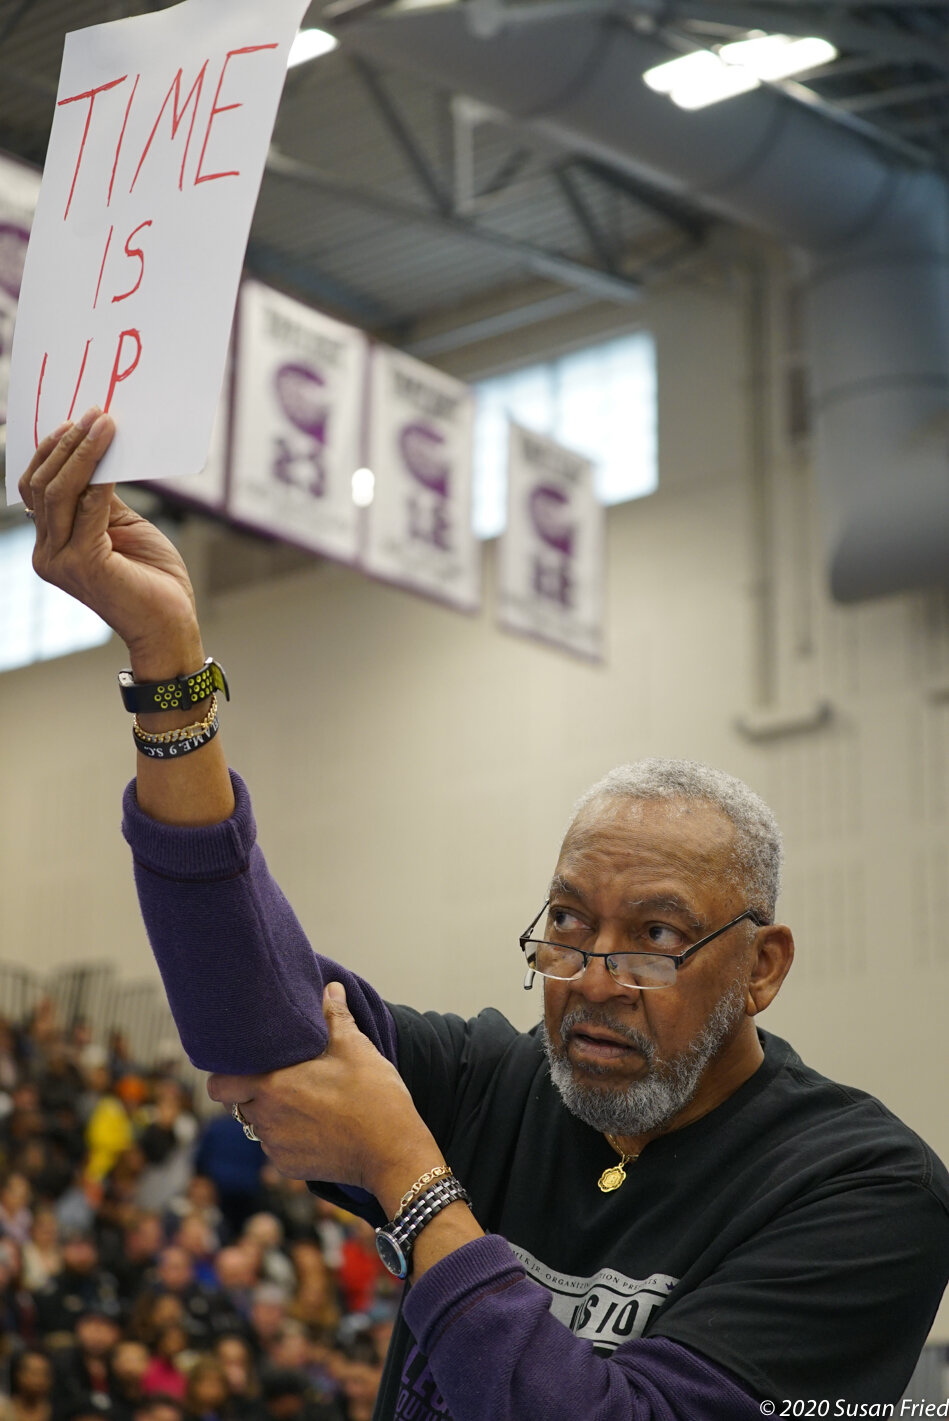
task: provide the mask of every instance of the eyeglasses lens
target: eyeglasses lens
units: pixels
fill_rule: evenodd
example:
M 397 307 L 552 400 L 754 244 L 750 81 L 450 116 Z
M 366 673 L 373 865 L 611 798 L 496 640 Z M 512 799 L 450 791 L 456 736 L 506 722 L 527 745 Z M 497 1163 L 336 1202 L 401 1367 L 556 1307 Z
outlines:
M 605 960 L 613 978 L 622 985 L 640 989 L 667 987 L 675 982 L 675 965 L 670 958 L 657 955 L 619 953 L 611 955 Z M 583 970 L 585 958 L 582 952 L 564 945 L 533 939 L 526 944 L 528 951 L 534 955 L 533 967 L 540 975 L 562 980 L 576 977 Z

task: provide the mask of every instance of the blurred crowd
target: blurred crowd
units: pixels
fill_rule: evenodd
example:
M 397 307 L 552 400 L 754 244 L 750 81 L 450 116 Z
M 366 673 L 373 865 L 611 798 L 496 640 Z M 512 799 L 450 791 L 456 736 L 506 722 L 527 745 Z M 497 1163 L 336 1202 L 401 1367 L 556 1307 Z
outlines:
M 120 1032 L 99 1043 L 81 1021 L 64 1031 L 50 1002 L 43 1001 L 22 1024 L 0 1020 L 0 1421 L 365 1421 L 370 1419 L 397 1304 L 396 1285 L 379 1263 L 370 1226 L 312 1196 L 304 1183 L 282 1179 L 228 1114 L 200 1121 L 172 1059 L 146 1071 Z

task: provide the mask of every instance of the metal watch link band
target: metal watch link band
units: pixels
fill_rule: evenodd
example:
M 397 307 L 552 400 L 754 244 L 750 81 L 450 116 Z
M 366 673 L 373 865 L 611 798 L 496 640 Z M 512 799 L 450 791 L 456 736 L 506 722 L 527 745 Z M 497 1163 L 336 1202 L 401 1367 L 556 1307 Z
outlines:
M 472 1201 L 467 1191 L 456 1177 L 450 1175 L 439 1180 L 418 1197 L 406 1211 L 384 1227 L 376 1230 L 377 1249 L 385 1267 L 397 1277 L 404 1278 L 409 1274 L 412 1249 L 417 1238 L 429 1222 L 446 1207 L 459 1200 L 471 1207 Z

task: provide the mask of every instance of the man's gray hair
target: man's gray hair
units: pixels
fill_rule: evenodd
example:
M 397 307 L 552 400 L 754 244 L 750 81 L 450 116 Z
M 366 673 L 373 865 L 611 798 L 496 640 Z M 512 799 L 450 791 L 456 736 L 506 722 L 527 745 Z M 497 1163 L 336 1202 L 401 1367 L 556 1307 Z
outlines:
M 749 896 L 749 905 L 773 922 L 779 892 L 783 852 L 781 835 L 774 814 L 764 801 L 741 780 L 722 771 L 700 763 L 683 760 L 648 758 L 614 768 L 584 793 L 574 806 L 571 823 L 594 802 L 605 797 L 627 798 L 640 801 L 671 800 L 707 803 L 720 810 L 734 826 L 736 833 L 735 856 Z

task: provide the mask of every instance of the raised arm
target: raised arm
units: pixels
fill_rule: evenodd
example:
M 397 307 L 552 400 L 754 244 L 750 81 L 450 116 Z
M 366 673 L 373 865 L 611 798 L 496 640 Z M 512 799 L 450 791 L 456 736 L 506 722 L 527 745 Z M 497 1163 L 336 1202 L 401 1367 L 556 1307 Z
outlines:
M 114 485 L 89 483 L 114 434 L 114 420 L 94 407 L 75 424 L 66 424 L 42 441 L 18 486 L 25 505 L 35 515 L 36 545 L 33 561 L 37 573 L 95 611 L 126 643 L 134 679 L 145 683 L 195 672 L 205 659 L 192 588 L 185 564 L 169 539 L 115 495 Z M 195 753 L 172 760 L 154 760 L 137 755 L 137 798 L 142 811 L 161 823 L 191 826 L 216 824 L 230 816 L 235 802 L 219 738 Z M 142 716 L 142 723 L 149 732 L 178 728 L 203 716 L 207 702 L 191 710 Z
M 258 845 L 247 793 L 237 779 L 237 802 L 219 737 L 186 755 L 159 760 L 137 753 L 137 780 L 126 794 L 124 831 L 133 851 L 137 886 L 148 933 L 185 1049 L 199 1068 L 243 1074 L 277 1069 L 319 1054 L 327 1042 L 321 1007 L 324 983 L 332 979 L 344 981 L 359 1024 L 383 1053 L 394 1060 L 395 1040 L 390 1014 L 373 989 L 357 977 L 314 953 L 298 921 L 268 871 Z M 197 671 L 205 657 L 190 579 L 180 555 L 168 539 L 116 496 L 114 486 L 89 483 L 115 432 L 112 419 L 93 408 L 76 424 L 63 426 L 41 443 L 18 488 L 36 526 L 35 570 L 92 609 L 125 641 L 135 681 L 158 682 Z M 190 709 L 139 717 L 149 732 L 176 728 L 202 719 L 207 702 Z

